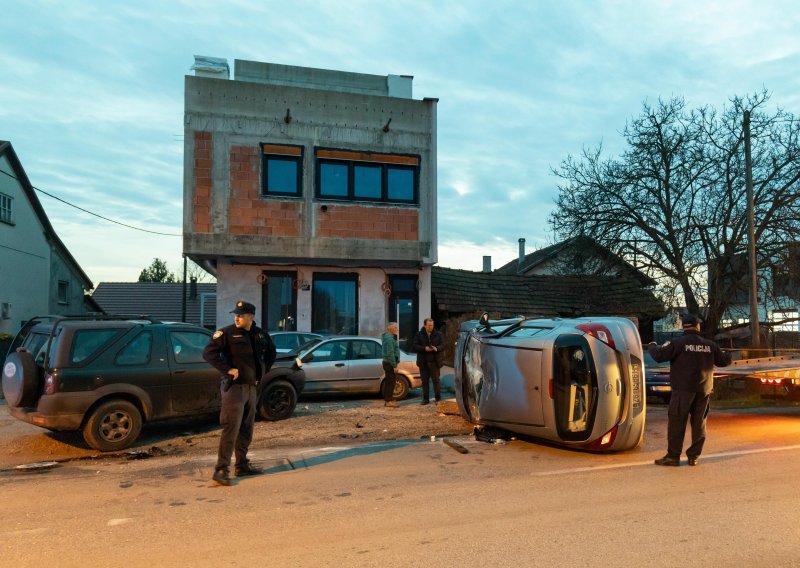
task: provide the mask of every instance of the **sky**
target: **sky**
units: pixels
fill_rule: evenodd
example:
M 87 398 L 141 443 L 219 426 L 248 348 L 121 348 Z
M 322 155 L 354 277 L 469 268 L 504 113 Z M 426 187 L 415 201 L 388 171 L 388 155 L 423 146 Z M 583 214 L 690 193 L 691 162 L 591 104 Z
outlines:
M 39 198 L 59 237 L 94 283 L 132 281 L 158 256 L 176 273 L 182 272 L 183 115 L 184 75 L 193 74 L 194 55 L 247 60 L 382 75 L 413 75 L 413 98 L 438 97 L 438 265 L 480 271 L 483 255 L 491 255 L 494 269 L 518 257 L 518 238 L 525 238 L 527 253 L 556 242 L 547 220 L 557 198 L 559 179 L 551 173 L 563 160 L 602 143 L 606 158 L 625 150 L 620 134 L 626 122 L 640 113 L 644 103 L 680 95 L 691 108 L 707 105 L 723 108 L 731 97 L 768 89 L 772 106 L 800 115 L 800 13 L 790 0 L 669 1 L 499 0 L 316 0 L 207 1 L 155 0 L 0 0 L 0 138 L 11 142 L 33 186 L 86 210 L 151 233 L 105 221 L 40 193 Z

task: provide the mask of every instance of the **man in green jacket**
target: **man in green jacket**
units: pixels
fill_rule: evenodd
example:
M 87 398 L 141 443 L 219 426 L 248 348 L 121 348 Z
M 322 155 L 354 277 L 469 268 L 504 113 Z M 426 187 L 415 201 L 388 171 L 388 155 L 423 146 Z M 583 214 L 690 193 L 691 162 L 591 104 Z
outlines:
M 398 324 L 395 322 L 390 322 L 387 326 L 386 331 L 382 336 L 382 365 L 385 372 L 385 379 L 383 385 L 383 395 L 386 407 L 399 407 L 398 403 L 393 398 L 396 379 L 395 371 L 399 364 L 400 358 L 400 352 L 397 339 L 398 329 Z

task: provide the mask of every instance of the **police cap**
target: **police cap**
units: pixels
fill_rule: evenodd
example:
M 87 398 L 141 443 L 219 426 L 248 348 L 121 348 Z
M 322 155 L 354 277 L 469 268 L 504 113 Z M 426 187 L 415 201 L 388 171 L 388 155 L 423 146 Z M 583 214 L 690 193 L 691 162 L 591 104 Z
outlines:
M 255 314 L 255 306 L 251 303 L 241 300 L 236 303 L 235 309 L 230 312 L 237 315 L 248 314 Z
M 694 327 L 695 325 L 702 324 L 703 320 L 698 316 L 694 314 L 688 313 L 681 317 L 683 327 Z

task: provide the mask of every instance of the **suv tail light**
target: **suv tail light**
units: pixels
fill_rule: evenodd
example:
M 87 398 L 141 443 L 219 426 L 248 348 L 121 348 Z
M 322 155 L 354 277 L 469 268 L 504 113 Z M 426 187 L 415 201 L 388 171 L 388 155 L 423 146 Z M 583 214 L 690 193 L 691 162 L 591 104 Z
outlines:
M 613 349 L 616 349 L 614 340 L 612 335 L 608 328 L 600 324 L 579 324 L 576 328 L 604 343 Z
M 44 393 L 49 395 L 55 393 L 55 378 L 53 374 L 48 371 L 44 371 Z

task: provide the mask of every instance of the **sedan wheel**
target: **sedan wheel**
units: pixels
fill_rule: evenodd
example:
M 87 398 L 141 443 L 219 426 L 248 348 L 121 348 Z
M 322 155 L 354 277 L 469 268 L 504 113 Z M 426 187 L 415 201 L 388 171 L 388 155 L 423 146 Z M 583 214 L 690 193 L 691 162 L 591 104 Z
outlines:
M 407 380 L 403 377 L 398 375 L 396 378 L 393 394 L 393 400 L 403 400 L 408 397 L 409 389 L 409 384 Z
M 290 417 L 293 413 L 296 406 L 297 398 L 297 394 L 293 386 L 288 382 L 281 380 L 275 380 L 266 386 L 261 395 L 258 406 L 258 414 L 262 419 L 271 421 L 282 420 Z
M 120 400 L 113 400 L 104 403 L 97 407 L 89 417 L 84 426 L 83 433 L 85 441 L 93 448 L 100 451 L 118 451 L 130 447 L 139 436 L 142 426 L 142 419 L 141 414 L 137 407 L 128 401 Z

